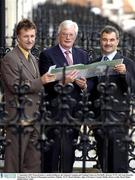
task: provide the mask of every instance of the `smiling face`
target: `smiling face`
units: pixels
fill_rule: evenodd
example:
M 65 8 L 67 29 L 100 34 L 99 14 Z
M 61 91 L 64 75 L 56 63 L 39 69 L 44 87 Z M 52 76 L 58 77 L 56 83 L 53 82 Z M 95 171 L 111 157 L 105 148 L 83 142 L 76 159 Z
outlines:
M 101 49 L 103 54 L 107 54 L 106 55 L 111 53 L 115 51 L 116 49 L 117 51 L 118 42 L 119 44 L 119 39 L 117 37 L 115 32 L 110 32 L 108 33 L 104 32 L 101 36 L 100 41 Z
M 35 29 L 28 29 L 22 28 L 19 32 L 19 34 L 17 36 L 18 43 L 20 47 L 21 47 L 27 51 L 31 50 L 35 43 L 36 33 Z
M 74 26 L 67 26 L 69 27 L 62 28 L 62 29 L 58 35 L 58 41 L 63 48 L 68 50 L 68 49 L 72 48 L 73 45 L 76 39 L 76 34 Z

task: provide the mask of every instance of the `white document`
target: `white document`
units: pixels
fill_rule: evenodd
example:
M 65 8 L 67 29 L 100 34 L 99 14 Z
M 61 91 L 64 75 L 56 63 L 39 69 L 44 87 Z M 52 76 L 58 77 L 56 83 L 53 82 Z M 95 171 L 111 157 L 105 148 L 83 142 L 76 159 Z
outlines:
M 54 66 L 50 66 L 48 72 L 49 73 L 51 73 L 52 70 L 56 68 L 56 65 L 52 65 Z
M 102 61 L 89 64 L 86 65 L 82 64 L 77 64 L 69 66 L 66 66 L 65 69 L 65 74 L 67 74 L 72 71 L 76 69 L 77 70 L 79 71 L 77 79 L 78 78 L 82 77 L 89 78 L 96 76 L 103 76 L 107 74 L 108 75 L 115 75 L 117 74 L 113 69 L 115 65 L 123 63 L 123 59 L 115 59 L 117 60 L 107 61 Z M 48 72 L 56 75 L 56 80 L 62 80 L 63 75 L 63 71 L 64 67 L 56 68 L 56 65 L 54 65 L 49 68 Z

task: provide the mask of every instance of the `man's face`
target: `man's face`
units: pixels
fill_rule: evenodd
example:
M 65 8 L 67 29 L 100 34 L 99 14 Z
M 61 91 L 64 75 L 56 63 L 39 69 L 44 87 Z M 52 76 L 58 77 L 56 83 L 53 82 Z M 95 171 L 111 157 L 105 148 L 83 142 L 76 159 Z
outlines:
M 119 39 L 117 39 L 115 32 L 107 33 L 104 32 L 101 37 L 100 41 L 101 49 L 103 54 L 109 54 L 115 51 L 117 48 L 119 41 Z
M 70 26 L 72 27 L 67 28 L 63 28 L 61 32 L 59 33 L 58 38 L 60 44 L 63 48 L 68 50 L 68 49 L 72 48 L 72 47 L 74 43 L 76 38 L 76 34 L 74 28 L 75 27 Z
M 36 32 L 35 29 L 26 29 L 28 30 L 24 29 L 21 29 L 20 32 L 17 37 L 18 43 L 20 46 L 21 47 L 27 51 L 31 50 L 35 43 Z

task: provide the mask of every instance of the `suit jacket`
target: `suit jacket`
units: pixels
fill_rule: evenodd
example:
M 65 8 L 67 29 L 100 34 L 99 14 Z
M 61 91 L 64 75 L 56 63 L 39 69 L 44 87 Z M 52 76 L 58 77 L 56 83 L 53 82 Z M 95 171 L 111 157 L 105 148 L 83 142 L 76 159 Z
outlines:
M 122 100 L 125 100 L 124 92 L 125 93 L 127 92 L 129 87 L 130 87 L 132 92 L 135 92 L 135 77 L 134 79 L 135 71 L 135 64 L 132 60 L 127 58 L 123 56 L 118 52 L 117 53 L 113 59 L 113 60 L 118 59 L 124 58 L 123 63 L 125 64 L 127 72 L 125 73 L 127 74 L 122 74 L 116 73 L 116 75 L 110 75 L 109 78 L 109 82 L 113 82 L 116 83 L 117 87 L 117 90 L 113 92 L 113 94 L 114 98 L 118 99 L 121 103 L 119 103 L 119 106 L 116 106 L 116 105 L 113 107 L 114 111 L 121 111 L 125 110 L 123 108 Z M 99 98 L 100 93 L 97 90 L 97 85 L 99 82 L 103 82 L 105 81 L 105 77 L 103 76 L 101 77 L 96 77 L 92 78 L 94 86 L 92 91 L 91 92 L 91 97 L 90 97 L 92 101 L 93 101 L 98 98 Z M 98 61 L 96 62 L 101 61 L 102 57 L 100 56 L 97 60 Z
M 124 173 L 128 172 L 128 143 L 124 143 L 123 138 L 128 134 L 128 127 L 126 126 L 120 126 L 116 124 L 115 126 L 97 126 L 94 130 L 94 135 L 97 142 L 97 153 L 99 162 L 101 166 L 101 168 L 103 172 L 116 173 Z M 104 121 L 106 117 L 106 123 L 108 120 L 108 123 L 113 122 L 121 122 L 126 124 L 128 123 L 126 123 L 129 117 L 130 107 L 128 102 L 129 98 L 126 99 L 124 95 L 128 90 L 130 86 L 133 92 L 135 91 L 134 84 L 135 80 L 134 78 L 135 70 L 135 66 L 133 61 L 127 58 L 122 56 L 118 51 L 117 53 L 113 59 L 119 59 L 123 58 L 124 59 L 123 63 L 125 64 L 126 68 L 127 71 L 125 75 L 123 74 L 116 73 L 116 75 L 109 75 L 109 83 L 113 82 L 117 85 L 117 89 L 114 91 L 112 95 L 114 98 L 119 100 L 118 104 L 114 103 L 111 104 L 111 109 L 110 107 L 111 112 L 107 110 L 108 111 L 101 111 L 102 105 L 99 107 L 93 107 L 93 112 L 94 110 L 95 115 L 99 121 Z M 90 100 L 94 101 L 96 99 L 101 95 L 97 90 L 97 86 L 99 82 L 105 82 L 105 76 L 100 76 L 102 77 L 97 77 L 93 78 L 94 83 L 94 87 L 91 94 Z M 123 142 L 122 145 L 122 149 L 121 147 L 117 140 L 118 138 L 120 142 Z M 101 61 L 102 57 L 98 57 L 97 61 Z M 122 116 L 121 112 L 125 112 L 126 116 Z M 110 95 L 106 94 L 106 96 L 110 97 Z M 110 89 L 109 88 L 108 86 L 106 90 Z M 104 166 L 104 165 L 106 165 L 106 170 Z M 125 102 L 125 104 L 122 103 Z M 105 140 L 106 138 L 107 142 Z
M 1 70 L 2 80 L 4 88 L 4 96 L 6 103 L 6 109 L 8 112 L 8 118 L 9 120 L 13 118 L 15 116 L 16 112 L 16 110 L 10 102 L 11 101 L 14 99 L 14 102 L 16 102 L 17 96 L 15 96 L 13 87 L 14 83 L 18 82 L 21 77 L 22 82 L 26 81 L 30 83 L 30 89 L 28 93 L 28 99 L 29 97 L 32 101 L 32 105 L 25 104 L 25 114 L 30 117 L 28 118 L 33 118 L 34 113 L 38 110 L 37 100 L 38 101 L 39 100 L 39 96 L 38 94 L 43 86 L 41 81 L 39 72 L 38 65 L 34 56 L 31 53 L 31 60 L 33 63 L 33 65 L 27 60 L 17 45 L 13 50 L 6 54 L 2 61 L 1 62 Z M 33 67 L 34 64 L 34 69 Z
M 49 67 L 53 65 L 56 65 L 56 67 L 63 67 L 65 63 L 67 65 L 68 65 L 67 61 L 60 48 L 59 49 L 59 45 L 57 45 L 53 47 L 48 49 L 41 52 L 39 60 L 39 68 L 41 75 L 48 71 Z M 73 47 L 72 50 L 73 60 L 73 64 L 80 64 L 80 63 L 84 64 L 88 64 L 89 62 L 87 53 L 81 49 Z M 53 99 L 57 96 L 57 94 L 54 90 L 54 86 L 57 82 L 53 83 L 49 83 L 49 85 L 45 85 L 45 90 L 48 95 L 48 99 L 49 101 Z M 77 100 L 78 101 L 80 100 L 80 96 L 81 90 L 79 86 L 74 83 L 74 89 L 72 93 L 71 91 L 71 96 Z

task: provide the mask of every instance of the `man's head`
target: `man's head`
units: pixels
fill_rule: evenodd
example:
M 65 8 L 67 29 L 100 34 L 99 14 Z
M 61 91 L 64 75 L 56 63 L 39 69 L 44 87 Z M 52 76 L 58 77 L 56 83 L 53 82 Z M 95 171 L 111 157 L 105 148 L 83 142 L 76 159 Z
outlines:
M 34 46 L 35 42 L 36 34 L 36 29 L 37 31 L 35 24 L 29 20 L 28 19 L 24 19 L 22 20 L 18 23 L 18 24 L 16 28 L 17 40 L 20 47 L 21 47 L 27 51 L 28 51 Z
M 66 20 L 64 21 L 59 25 L 58 30 L 58 41 L 63 48 L 68 50 L 69 49 L 72 47 L 76 39 L 78 32 L 78 27 L 77 23 L 72 21 L 73 20 Z
M 111 53 L 115 51 L 116 49 L 117 51 L 117 47 L 119 43 L 119 33 L 117 29 L 115 27 L 111 26 L 107 25 L 109 26 L 105 26 L 101 31 L 100 36 L 100 40 L 101 50 L 103 54 L 107 54 L 106 55 Z

